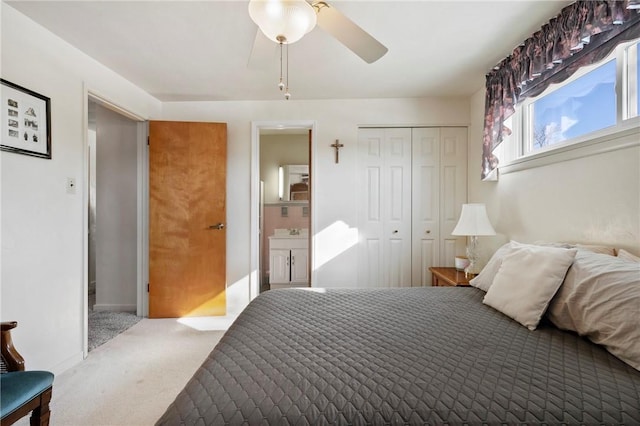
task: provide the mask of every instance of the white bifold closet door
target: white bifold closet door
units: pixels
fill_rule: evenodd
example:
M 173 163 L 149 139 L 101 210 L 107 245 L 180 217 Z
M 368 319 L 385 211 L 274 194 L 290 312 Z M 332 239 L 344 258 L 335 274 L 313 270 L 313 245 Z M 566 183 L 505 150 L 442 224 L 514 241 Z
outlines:
M 411 285 L 411 168 L 412 148 L 410 127 L 393 129 L 359 129 L 359 174 L 362 181 L 358 186 L 359 190 L 359 272 L 358 277 L 359 287 L 402 287 Z
M 450 236 L 455 226 L 462 206 L 467 197 L 467 129 L 458 127 L 446 128 L 380 128 L 359 130 L 359 218 L 358 287 L 402 287 L 431 285 L 429 266 L 453 266 L 455 255 L 464 253 L 465 242 L 464 238 Z

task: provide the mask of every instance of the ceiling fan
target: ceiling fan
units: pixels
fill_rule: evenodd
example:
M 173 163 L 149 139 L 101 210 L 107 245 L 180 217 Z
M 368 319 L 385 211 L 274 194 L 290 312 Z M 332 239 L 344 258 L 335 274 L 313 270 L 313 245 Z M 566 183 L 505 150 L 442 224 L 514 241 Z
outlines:
M 366 62 L 373 63 L 386 54 L 387 48 L 350 19 L 324 0 L 250 0 L 249 5 L 249 14 L 261 31 L 257 31 L 249 63 L 259 63 L 269 51 L 269 46 L 274 46 L 266 40 L 264 36 L 270 41 L 281 44 L 292 44 L 313 29 L 316 25 L 334 37 Z

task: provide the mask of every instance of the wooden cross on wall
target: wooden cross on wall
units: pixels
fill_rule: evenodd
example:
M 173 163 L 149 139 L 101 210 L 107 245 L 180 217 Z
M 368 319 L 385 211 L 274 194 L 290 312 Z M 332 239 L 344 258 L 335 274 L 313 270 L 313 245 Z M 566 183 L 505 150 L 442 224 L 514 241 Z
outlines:
M 331 145 L 329 145 L 335 149 L 335 163 L 339 163 L 339 149 L 345 146 L 343 145 L 345 144 L 340 144 L 338 139 L 336 139 L 335 143 Z

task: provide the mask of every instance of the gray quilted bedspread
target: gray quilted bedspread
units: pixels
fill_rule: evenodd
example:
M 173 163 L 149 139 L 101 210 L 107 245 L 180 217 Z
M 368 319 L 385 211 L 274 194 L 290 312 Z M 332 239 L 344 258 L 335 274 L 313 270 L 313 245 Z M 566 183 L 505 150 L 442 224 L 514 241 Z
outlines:
M 484 293 L 474 288 L 432 288 L 361 290 L 271 290 L 257 297 L 237 319 L 159 421 L 158 425 L 269 424 L 273 425 L 448 424 L 640 424 L 640 373 L 599 347 L 580 337 L 543 324 L 534 332 L 480 302 Z

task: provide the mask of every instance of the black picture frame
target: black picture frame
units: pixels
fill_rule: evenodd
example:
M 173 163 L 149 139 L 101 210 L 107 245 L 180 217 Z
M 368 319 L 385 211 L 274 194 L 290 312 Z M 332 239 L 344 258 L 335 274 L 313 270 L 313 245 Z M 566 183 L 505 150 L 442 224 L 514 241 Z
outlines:
M 50 98 L 0 78 L 0 114 L 2 121 L 0 140 L 0 150 L 47 159 L 51 159 L 51 123 Z

